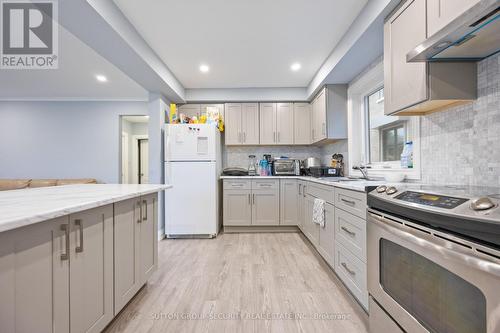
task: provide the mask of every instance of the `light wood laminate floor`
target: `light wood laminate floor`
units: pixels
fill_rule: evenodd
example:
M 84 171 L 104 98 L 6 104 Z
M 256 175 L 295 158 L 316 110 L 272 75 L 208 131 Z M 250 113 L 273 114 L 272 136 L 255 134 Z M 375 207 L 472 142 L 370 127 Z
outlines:
M 259 233 L 255 234 L 222 234 L 212 240 L 164 240 L 159 243 L 159 268 L 146 287 L 142 289 L 108 328 L 105 332 L 177 332 L 327 332 L 367 332 L 367 316 L 341 283 L 302 235 L 297 233 Z

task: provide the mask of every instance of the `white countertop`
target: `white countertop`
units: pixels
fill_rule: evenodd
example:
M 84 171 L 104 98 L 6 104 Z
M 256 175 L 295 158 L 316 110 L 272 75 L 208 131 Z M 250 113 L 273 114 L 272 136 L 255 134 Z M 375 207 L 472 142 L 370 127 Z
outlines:
M 158 192 L 173 187 L 170 185 L 158 185 L 146 184 L 142 185 L 124 184 L 89 184 L 85 185 L 73 185 L 46 187 L 5 191 L 0 191 L 0 232 L 14 229 L 54 218 L 89 209 L 124 200 L 142 195 Z
M 366 188 L 370 186 L 389 185 L 400 185 L 404 183 L 390 183 L 384 180 L 356 180 L 348 180 L 349 178 L 345 177 L 341 177 L 319 178 L 308 176 L 266 176 L 268 177 L 260 176 L 221 176 L 220 179 L 295 179 L 313 182 L 316 183 L 331 186 L 362 192 L 366 192 Z

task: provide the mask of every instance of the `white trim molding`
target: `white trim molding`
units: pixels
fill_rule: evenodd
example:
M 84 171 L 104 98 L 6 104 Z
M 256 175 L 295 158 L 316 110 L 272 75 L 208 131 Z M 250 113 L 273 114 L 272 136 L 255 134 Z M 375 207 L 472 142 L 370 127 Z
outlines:
M 367 123 L 365 115 L 365 97 L 376 91 L 384 86 L 383 59 L 378 59 L 375 63 L 370 66 L 348 86 L 348 148 L 349 152 L 348 173 L 355 176 L 361 176 L 361 172 L 352 169 L 361 163 L 366 163 L 369 157 L 365 156 L 367 141 L 365 141 L 367 129 Z M 381 163 L 373 164 L 369 170 L 369 176 L 382 177 L 388 173 L 399 172 L 404 173 L 407 179 L 416 180 L 421 179 L 420 135 L 420 117 L 412 117 L 408 127 L 413 143 L 413 150 L 414 168 L 410 169 L 399 168 L 395 163 Z

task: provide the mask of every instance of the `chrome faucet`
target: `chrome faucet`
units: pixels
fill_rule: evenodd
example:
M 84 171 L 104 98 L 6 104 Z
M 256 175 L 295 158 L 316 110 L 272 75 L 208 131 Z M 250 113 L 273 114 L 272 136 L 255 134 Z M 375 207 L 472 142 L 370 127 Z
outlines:
M 353 169 L 358 170 L 362 173 L 363 179 L 370 180 L 369 176 L 368 175 L 368 166 L 365 164 L 361 163 L 357 166 L 354 166 Z

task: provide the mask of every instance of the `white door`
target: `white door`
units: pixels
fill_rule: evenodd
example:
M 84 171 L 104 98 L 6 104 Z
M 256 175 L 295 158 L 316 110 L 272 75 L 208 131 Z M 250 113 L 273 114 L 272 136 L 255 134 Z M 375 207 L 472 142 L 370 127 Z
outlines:
M 244 103 L 242 107 L 242 143 L 245 145 L 259 145 L 259 110 L 258 103 Z
M 173 185 L 173 188 L 165 192 L 165 198 L 166 234 L 170 237 L 175 237 L 175 235 L 213 235 L 217 233 L 218 218 L 217 209 L 217 189 L 216 162 L 167 162 L 165 165 L 165 183 Z
M 148 139 L 143 139 L 139 140 L 139 183 L 142 184 L 148 184 L 149 182 L 149 148 Z
M 122 151 L 121 178 L 121 183 L 124 184 L 128 184 L 129 182 L 129 138 L 128 133 L 124 132 L 122 132 L 121 151 Z
M 216 160 L 216 128 L 215 124 L 210 125 L 206 124 L 174 124 L 170 125 L 166 125 L 165 138 L 165 153 L 166 161 L 197 161 L 201 160 L 208 161 L 212 161 Z

